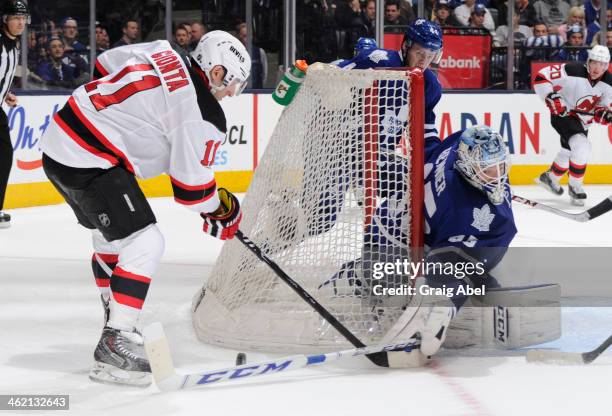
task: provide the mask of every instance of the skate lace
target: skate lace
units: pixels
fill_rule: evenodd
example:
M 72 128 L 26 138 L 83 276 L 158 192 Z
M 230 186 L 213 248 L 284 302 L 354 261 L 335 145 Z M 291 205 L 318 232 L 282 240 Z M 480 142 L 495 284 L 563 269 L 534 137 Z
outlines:
M 127 333 L 122 331 L 116 338 L 116 343 L 117 351 L 125 356 L 134 360 L 142 359 L 142 357 L 131 349 L 130 346 L 135 345 L 142 345 L 139 333 Z

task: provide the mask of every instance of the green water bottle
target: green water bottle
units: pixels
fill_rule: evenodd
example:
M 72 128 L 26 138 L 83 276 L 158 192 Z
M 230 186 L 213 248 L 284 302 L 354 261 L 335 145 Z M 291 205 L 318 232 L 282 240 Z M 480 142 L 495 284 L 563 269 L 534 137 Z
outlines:
M 272 94 L 273 99 L 280 105 L 287 106 L 293 99 L 299 89 L 305 78 L 306 72 L 308 65 L 305 60 L 297 60 L 293 66 L 288 70 L 286 72 Z

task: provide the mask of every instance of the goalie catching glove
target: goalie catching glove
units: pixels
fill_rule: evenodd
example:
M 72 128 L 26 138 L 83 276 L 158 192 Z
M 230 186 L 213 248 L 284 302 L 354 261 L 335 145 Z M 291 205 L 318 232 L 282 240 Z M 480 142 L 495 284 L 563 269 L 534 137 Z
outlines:
M 612 112 L 609 108 L 605 107 L 596 107 L 594 111 L 594 121 L 597 123 L 605 125 L 612 123 Z
M 557 116 L 564 117 L 568 115 L 568 111 L 567 107 L 564 102 L 562 96 L 557 92 L 552 92 L 545 97 L 545 102 L 550 111 L 551 115 L 555 115 Z
M 213 212 L 200 214 L 204 220 L 203 231 L 212 236 L 224 240 L 232 239 L 239 228 L 242 216 L 238 199 L 230 192 L 223 188 L 219 188 L 218 193 L 220 204 L 218 209 Z

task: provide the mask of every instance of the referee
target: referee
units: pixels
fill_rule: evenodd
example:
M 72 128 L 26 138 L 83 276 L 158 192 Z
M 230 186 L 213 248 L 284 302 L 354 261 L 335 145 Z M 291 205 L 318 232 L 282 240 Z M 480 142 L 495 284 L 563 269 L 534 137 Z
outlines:
M 19 46 L 16 38 L 21 36 L 26 24 L 30 24 L 30 17 L 27 5 L 23 0 L 5 0 L 2 10 L 2 28 L 0 32 L 0 103 L 5 102 L 12 107 L 17 106 L 17 97 L 9 91 L 19 60 Z M 10 226 L 11 216 L 2 212 L 8 180 L 12 165 L 13 155 L 13 147 L 10 139 L 8 121 L 6 113 L 0 107 L 0 228 L 6 228 Z

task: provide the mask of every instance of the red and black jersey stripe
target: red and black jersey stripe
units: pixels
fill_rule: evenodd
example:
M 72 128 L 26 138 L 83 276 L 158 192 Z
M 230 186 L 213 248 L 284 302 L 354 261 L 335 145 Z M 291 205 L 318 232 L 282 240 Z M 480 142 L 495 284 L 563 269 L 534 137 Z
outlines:
M 535 78 L 534 80 L 534 84 L 551 83 L 551 82 L 544 77 L 544 76 L 539 73 L 538 73 Z
M 54 119 L 59 126 L 79 145 L 91 153 L 108 161 L 113 165 L 121 165 L 134 174 L 133 166 L 126 156 L 105 137 L 85 116 L 79 108 L 73 96 L 68 101 L 64 107 L 54 115 Z
M 215 194 L 216 188 L 216 182 L 214 179 L 206 184 L 194 186 L 185 184 L 172 177 L 170 177 L 175 201 L 184 205 L 193 205 L 207 201 Z
M 570 161 L 569 171 L 569 175 L 576 178 L 580 178 L 584 176 L 586 169 L 587 164 L 579 165 L 575 164 Z
M 109 287 L 110 283 L 110 277 L 99 263 L 97 257 L 106 264 L 110 270 L 114 270 L 117 264 L 118 260 L 118 255 L 110 254 L 94 253 L 92 256 L 92 269 L 96 283 L 98 287 Z
M 93 80 L 96 80 L 103 77 L 107 76 L 109 73 L 102 65 L 99 60 L 96 60 L 93 73 Z
M 132 307 L 137 309 L 141 309 L 144 303 L 151 280 L 149 277 L 139 275 L 126 271 L 119 267 L 116 267 L 111 278 L 110 286 L 114 300 L 120 304 Z

